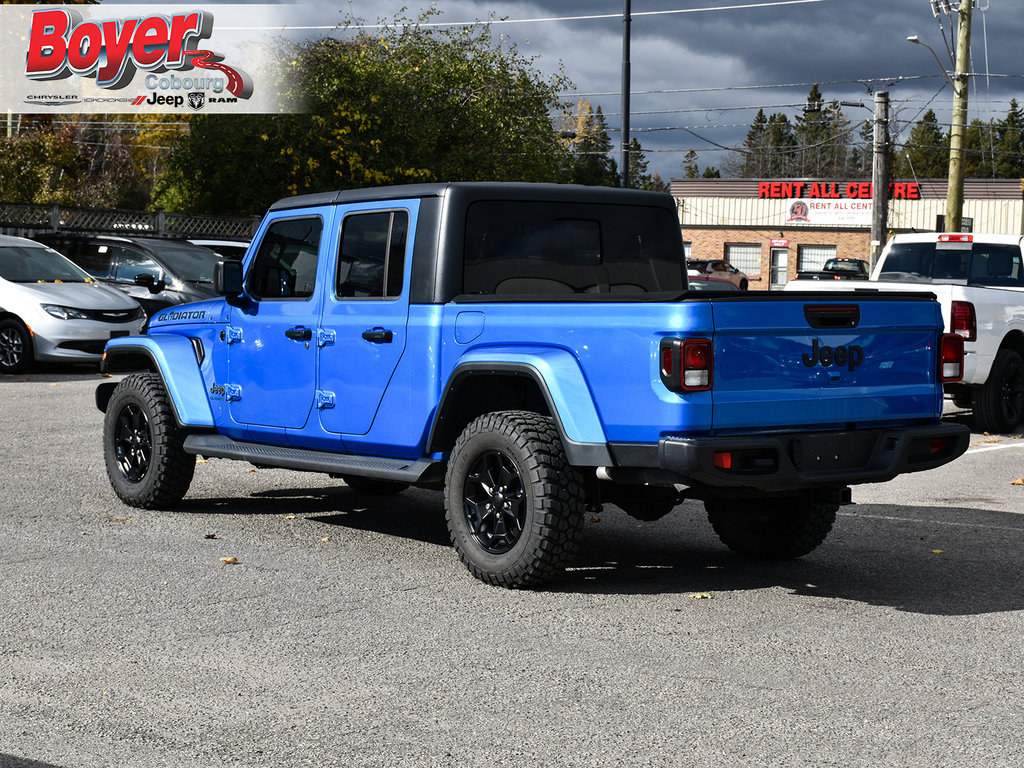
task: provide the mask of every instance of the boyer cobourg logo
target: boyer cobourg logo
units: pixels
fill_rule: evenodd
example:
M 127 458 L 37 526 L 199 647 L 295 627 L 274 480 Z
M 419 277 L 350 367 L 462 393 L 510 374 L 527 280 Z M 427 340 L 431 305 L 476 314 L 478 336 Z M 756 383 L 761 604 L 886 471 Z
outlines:
M 151 98 L 139 97 L 130 101 L 137 106 L 146 103 L 179 107 L 187 101 L 192 109 L 200 109 L 207 102 L 230 102 L 251 97 L 253 90 L 252 79 L 240 69 L 224 64 L 222 55 L 200 46 L 200 41 L 211 37 L 213 30 L 213 15 L 205 10 L 169 15 L 154 14 L 142 17 L 104 20 L 85 19 L 74 9 L 63 7 L 35 11 L 32 15 L 25 69 L 26 78 L 36 81 L 64 80 L 73 76 L 95 79 L 97 87 L 110 90 L 123 89 L 131 85 L 140 70 L 147 73 L 143 85 L 152 92 Z M 178 74 L 161 77 L 172 70 Z

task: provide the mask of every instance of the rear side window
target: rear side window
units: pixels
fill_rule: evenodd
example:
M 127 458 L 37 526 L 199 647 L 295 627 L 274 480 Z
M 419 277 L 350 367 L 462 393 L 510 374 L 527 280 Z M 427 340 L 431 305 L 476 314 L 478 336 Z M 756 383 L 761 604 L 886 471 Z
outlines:
M 969 282 L 973 284 L 1000 287 L 1024 287 L 1024 267 L 1019 246 L 1011 244 L 995 244 L 976 241 L 972 244 L 938 246 L 933 242 L 897 243 L 893 245 L 880 273 L 880 279 L 901 280 Z
M 682 292 L 685 284 L 685 268 L 679 227 L 672 212 L 662 208 L 509 201 L 481 201 L 468 207 L 463 279 L 463 293 L 488 295 L 631 294 L 654 292 Z
M 350 214 L 343 219 L 336 279 L 336 296 L 344 298 L 397 298 L 402 293 L 406 245 L 410 218 L 405 210 Z
M 322 231 L 322 221 L 320 217 L 308 217 L 296 219 L 280 220 L 270 225 L 261 242 L 255 259 L 247 277 L 247 290 L 252 296 L 262 299 L 308 299 L 313 295 L 315 287 L 319 245 Z
M 976 243 L 974 245 L 970 268 L 969 282 L 973 283 L 998 287 L 1024 287 L 1024 266 L 1022 266 L 1021 249 L 1014 245 Z

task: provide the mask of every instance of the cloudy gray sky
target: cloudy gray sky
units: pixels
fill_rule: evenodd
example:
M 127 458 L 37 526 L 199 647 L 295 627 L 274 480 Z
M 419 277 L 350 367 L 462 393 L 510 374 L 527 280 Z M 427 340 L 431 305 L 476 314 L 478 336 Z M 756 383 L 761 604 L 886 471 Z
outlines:
M 950 16 L 933 17 L 931 0 L 631 0 L 631 132 L 646 150 L 651 169 L 667 179 L 680 176 L 685 152 L 696 149 L 700 166 L 721 166 L 729 153 L 719 147 L 738 147 L 758 110 L 798 115 L 812 83 L 818 82 L 826 100 L 862 102 L 866 107 L 843 107 L 851 122 L 870 118 L 874 91 L 887 90 L 891 97 L 894 140 L 905 140 L 914 122 L 931 107 L 943 124 L 949 122 L 953 96 L 939 63 L 926 48 L 906 42 L 909 35 L 919 35 L 951 71 L 948 49 L 955 47 Z M 546 75 L 562 69 L 576 86 L 566 99 L 581 95 L 602 108 L 616 146 L 620 140 L 621 68 L 624 0 L 303 0 L 286 2 L 276 6 L 297 36 L 318 35 L 350 14 L 369 23 L 392 19 L 403 7 L 407 18 L 433 6 L 440 12 L 431 22 L 455 24 L 495 18 L 494 32 L 508 37 Z M 974 0 L 969 120 L 1005 117 L 1012 96 L 1024 104 L 1024 0 Z M 217 0 L 197 5 L 216 9 Z M 158 6 L 161 0 L 140 0 Z
M 934 48 L 949 70 L 947 43 L 953 47 L 951 17 L 934 18 L 930 0 L 631 0 L 631 129 L 647 151 L 650 167 L 666 178 L 679 176 L 684 153 L 697 149 L 700 165 L 721 165 L 726 154 L 713 145 L 732 147 L 741 142 L 758 108 L 795 115 L 806 98 L 811 83 L 818 82 L 826 99 L 863 102 L 867 108 L 847 107 L 843 111 L 852 120 L 869 119 L 874 90 L 889 90 L 898 138 L 905 138 L 910 126 L 930 106 L 947 123 L 953 94 L 934 57 L 922 46 L 909 44 L 905 37 L 915 34 Z M 433 21 L 462 22 L 493 17 L 509 19 L 493 28 L 515 42 L 541 72 L 552 73 L 561 66 L 581 94 L 602 107 L 610 128 L 619 129 L 624 0 L 562 0 L 501 2 L 481 0 L 351 0 L 347 3 L 321 5 L 320 23 L 348 12 L 368 22 L 390 17 L 404 6 L 408 17 L 434 5 L 441 13 Z M 1024 0 L 977 0 L 973 17 L 970 118 L 1004 117 L 1013 96 L 1024 103 L 1024 59 L 1020 54 L 1024 31 Z

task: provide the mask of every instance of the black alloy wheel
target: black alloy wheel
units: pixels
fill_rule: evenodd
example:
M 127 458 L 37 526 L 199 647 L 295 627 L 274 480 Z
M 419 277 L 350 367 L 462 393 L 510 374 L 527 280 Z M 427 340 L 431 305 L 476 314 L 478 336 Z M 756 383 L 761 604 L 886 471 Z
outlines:
M 149 469 L 152 457 L 152 434 L 148 418 L 142 408 L 136 403 L 130 402 L 125 404 L 117 415 L 113 445 L 117 465 L 126 480 L 132 483 L 142 482 Z
M 463 510 L 472 535 L 483 549 L 492 554 L 503 554 L 511 550 L 519 540 L 523 532 L 526 519 L 525 491 L 523 477 L 514 460 L 506 454 L 496 449 L 480 454 L 470 468 L 465 484 Z
M 445 515 L 452 544 L 469 571 L 480 580 L 500 587 L 519 588 L 536 586 L 562 573 L 578 548 L 582 533 L 584 506 L 583 478 L 578 470 L 569 464 L 557 429 L 551 417 L 528 411 L 496 411 L 479 416 L 465 428 L 451 451 L 445 482 Z
M 140 373 L 126 377 L 116 388 L 107 405 L 103 438 L 105 466 L 108 478 L 115 493 L 123 502 L 133 507 L 149 509 L 168 509 L 178 504 L 187 492 L 195 470 L 195 457 L 182 450 L 186 432 L 177 424 L 173 408 L 160 376 L 153 373 Z

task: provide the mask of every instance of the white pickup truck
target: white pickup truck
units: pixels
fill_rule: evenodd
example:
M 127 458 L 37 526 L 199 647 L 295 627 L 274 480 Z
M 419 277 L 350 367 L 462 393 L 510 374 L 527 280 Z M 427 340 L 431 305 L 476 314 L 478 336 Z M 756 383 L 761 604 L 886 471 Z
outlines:
M 897 235 L 891 238 L 880 255 L 868 282 L 853 286 L 845 281 L 813 283 L 813 290 L 837 291 L 918 290 L 934 293 L 939 301 L 947 331 L 963 336 L 965 343 L 965 368 L 962 382 L 945 385 L 945 390 L 957 406 L 973 409 L 977 426 L 985 431 L 1001 433 L 1012 432 L 1019 428 L 1024 417 L 1024 238 L 1018 235 L 954 233 L 918 233 Z M 808 282 L 788 283 L 787 289 L 808 290 Z

